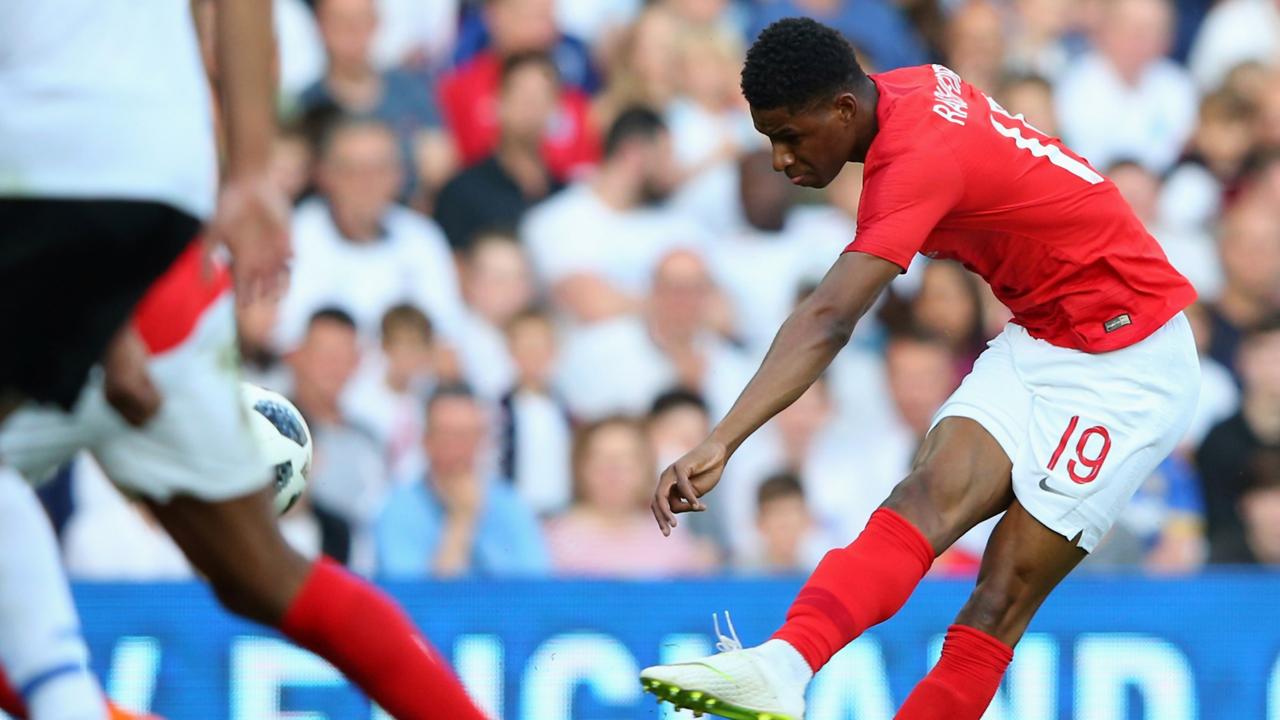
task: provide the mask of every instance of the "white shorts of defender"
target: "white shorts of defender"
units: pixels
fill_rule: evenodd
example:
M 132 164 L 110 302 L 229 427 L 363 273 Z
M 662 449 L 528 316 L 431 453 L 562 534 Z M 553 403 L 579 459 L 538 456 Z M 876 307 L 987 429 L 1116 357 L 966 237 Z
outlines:
M 232 295 L 228 292 L 207 308 L 188 337 L 177 346 L 150 359 L 147 369 L 163 400 L 158 413 L 142 429 L 128 425 L 105 400 L 100 372 L 91 377 L 71 413 L 49 406 L 24 406 L 7 420 L 0 431 L 0 459 L 35 484 L 41 482 L 82 449 L 90 451 L 110 479 L 124 492 L 163 502 L 175 495 L 187 495 L 212 502 L 242 496 L 268 485 L 271 477 L 267 461 L 261 458 L 240 400 L 240 382 Z
M 1023 507 L 1044 525 L 1091 552 L 1113 524 L 1134 493 L 1170 453 L 1189 426 L 1200 389 L 1199 361 L 1189 321 L 1181 312 L 1149 337 L 1131 346 L 1113 352 L 1094 354 L 1059 347 L 1030 336 L 1023 327 L 1011 323 L 987 345 L 971 372 L 933 418 L 934 426 L 945 417 L 972 418 L 990 432 L 1012 461 L 1012 490 Z

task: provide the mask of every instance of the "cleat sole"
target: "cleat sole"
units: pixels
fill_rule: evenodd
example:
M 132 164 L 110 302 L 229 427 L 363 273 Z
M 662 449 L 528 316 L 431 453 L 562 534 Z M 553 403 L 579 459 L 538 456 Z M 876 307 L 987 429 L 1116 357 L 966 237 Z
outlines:
M 732 720 L 802 720 L 792 716 L 746 709 L 733 705 L 702 691 L 687 691 L 675 685 L 654 679 L 641 679 L 644 690 L 654 695 L 660 703 L 664 701 L 669 702 L 678 709 L 692 710 L 697 718 L 707 714 Z

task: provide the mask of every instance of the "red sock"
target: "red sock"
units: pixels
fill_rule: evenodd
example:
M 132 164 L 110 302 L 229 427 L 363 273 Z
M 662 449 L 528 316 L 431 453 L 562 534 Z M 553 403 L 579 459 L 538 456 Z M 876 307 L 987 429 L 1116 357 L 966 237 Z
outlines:
M 403 612 L 389 597 L 325 558 L 315 564 L 305 584 L 286 613 L 279 629 L 296 643 L 328 660 L 397 720 L 483 720 L 483 716 L 469 698 L 460 683 Z
M 893 510 L 881 508 L 873 514 L 859 537 L 849 546 L 828 552 L 805 584 L 788 612 L 786 623 L 773 635 L 795 647 L 816 673 L 836 653 L 870 627 L 889 618 L 901 608 L 932 564 L 934 552 L 930 543 L 916 527 Z
M 987 709 L 1013 656 L 1013 649 L 990 635 L 966 626 L 952 625 L 948 630 L 939 662 L 914 689 L 896 716 L 894 720 L 979 720 Z
M 24 719 L 28 717 L 24 700 L 11 685 L 5 673 L 0 668 L 0 710 L 15 718 Z

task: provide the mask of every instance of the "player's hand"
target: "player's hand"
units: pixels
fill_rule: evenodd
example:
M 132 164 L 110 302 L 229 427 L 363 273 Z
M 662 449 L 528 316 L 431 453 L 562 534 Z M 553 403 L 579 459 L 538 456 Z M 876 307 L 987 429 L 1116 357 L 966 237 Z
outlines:
M 130 325 L 126 324 L 112 339 L 106 349 L 102 358 L 104 395 L 109 404 L 132 426 L 141 427 L 157 413 L 162 402 L 161 394 L 151 380 L 147 369 L 148 352 L 141 339 Z
M 282 190 L 264 173 L 226 180 L 220 192 L 215 216 L 209 230 L 210 241 L 227 245 L 232 257 L 232 272 L 239 300 L 249 302 L 266 297 L 274 297 L 284 291 L 291 252 L 289 237 L 289 204 Z
M 727 446 L 709 437 L 676 461 L 661 473 L 650 508 L 664 536 L 669 536 L 672 528 L 677 526 L 676 514 L 686 512 L 701 512 L 707 507 L 698 499 L 708 493 L 719 481 L 729 456 Z

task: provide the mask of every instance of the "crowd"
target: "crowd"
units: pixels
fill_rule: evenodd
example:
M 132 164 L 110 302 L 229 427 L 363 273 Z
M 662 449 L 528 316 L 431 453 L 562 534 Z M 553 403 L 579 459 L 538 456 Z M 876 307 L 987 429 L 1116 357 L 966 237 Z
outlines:
M 316 443 L 309 496 L 282 519 L 291 542 L 376 577 L 671 577 L 729 572 L 788 573 L 810 569 L 828 548 L 849 542 L 908 467 L 933 415 L 1009 316 L 982 281 L 957 265 L 920 259 L 863 322 L 824 378 L 739 450 L 706 513 L 686 517 L 671 538 L 662 538 L 647 507 L 657 472 L 701 439 L 751 376 L 782 320 L 854 236 L 862 168 L 851 164 L 826 191 L 798 190 L 775 172 L 736 87 L 745 47 L 768 22 L 791 15 L 810 15 L 844 32 L 870 72 L 929 62 L 943 63 L 1045 132 L 1058 135 L 1112 179 L 1201 297 L 1190 311 L 1202 355 L 1203 385 L 1195 426 L 1139 493 L 1088 565 L 1177 573 L 1216 563 L 1280 564 L 1280 97 L 1280 3 L 1268 0 L 390 0 L 276 0 L 282 127 L 274 152 L 275 175 L 294 200 L 292 282 L 284 297 L 240 308 L 241 355 L 247 379 L 288 394 L 308 419 Z M 82 458 L 46 490 L 73 577 L 122 579 L 188 576 L 192 571 L 140 508 L 112 493 L 91 461 Z M 936 572 L 973 572 L 989 527 L 980 527 L 938 561 Z

